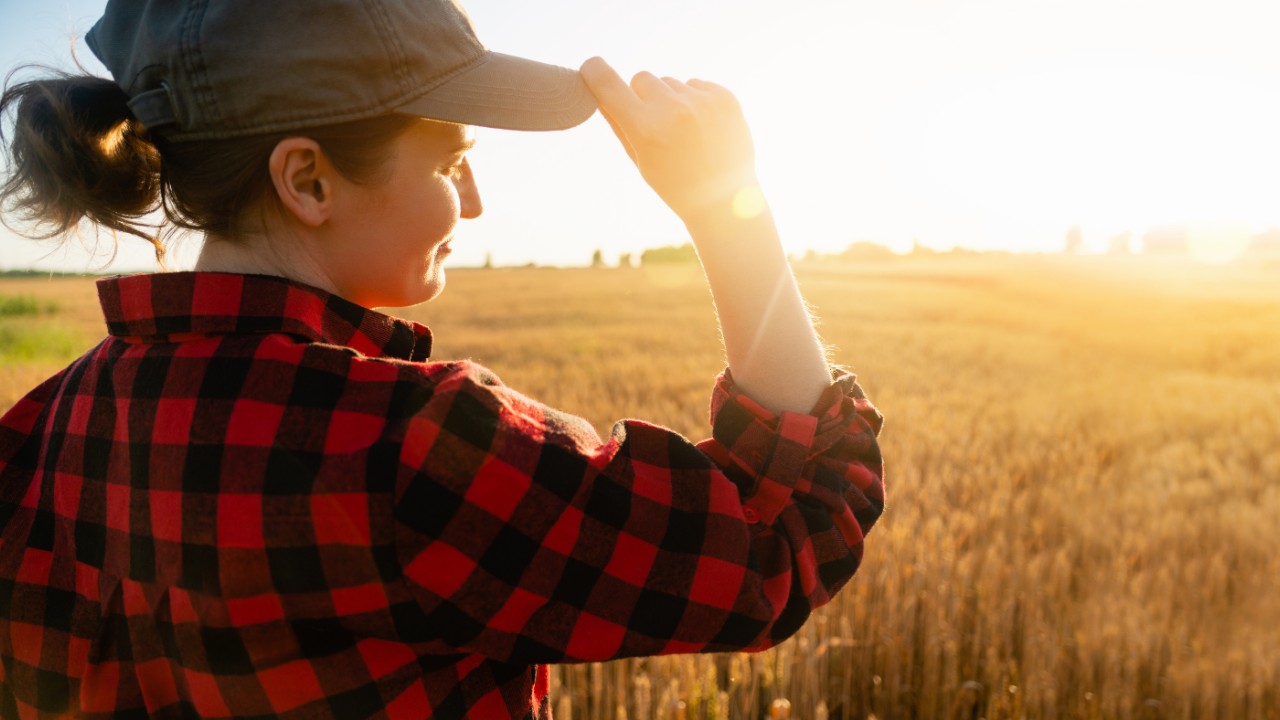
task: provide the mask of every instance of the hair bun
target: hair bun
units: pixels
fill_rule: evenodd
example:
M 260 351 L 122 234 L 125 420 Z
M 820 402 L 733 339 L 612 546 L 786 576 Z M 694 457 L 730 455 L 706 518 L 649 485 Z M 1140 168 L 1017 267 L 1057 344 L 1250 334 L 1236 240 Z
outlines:
M 158 260 L 163 256 L 163 246 L 153 226 L 142 219 L 158 207 L 160 182 L 160 158 L 156 149 L 130 111 L 127 94 L 112 81 L 90 76 L 58 73 L 50 77 L 27 81 L 6 87 L 0 101 L 0 116 L 13 115 L 12 139 L 8 138 L 9 170 L 0 191 L 0 210 L 6 214 L 4 225 L 30 238 L 64 237 L 86 219 L 98 225 L 142 237 L 155 246 Z M 23 227 L 13 228 L 11 218 L 23 223 Z

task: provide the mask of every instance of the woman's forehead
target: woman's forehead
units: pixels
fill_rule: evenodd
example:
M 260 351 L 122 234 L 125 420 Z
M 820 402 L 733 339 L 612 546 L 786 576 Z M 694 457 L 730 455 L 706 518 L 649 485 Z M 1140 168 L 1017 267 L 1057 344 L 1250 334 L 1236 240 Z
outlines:
M 460 148 L 467 148 L 474 144 L 475 131 L 473 126 L 424 118 L 421 124 L 422 132 L 433 139 L 443 143 L 454 145 Z

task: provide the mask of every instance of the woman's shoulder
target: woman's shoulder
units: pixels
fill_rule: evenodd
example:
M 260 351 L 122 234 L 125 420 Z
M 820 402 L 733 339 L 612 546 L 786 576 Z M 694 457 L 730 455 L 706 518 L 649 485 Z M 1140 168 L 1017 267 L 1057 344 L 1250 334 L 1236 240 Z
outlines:
M 310 342 L 300 344 L 281 337 L 266 340 L 254 355 L 269 362 L 279 362 L 283 371 L 291 376 L 287 381 L 294 387 L 294 395 L 304 397 L 331 396 L 336 405 L 380 405 L 393 414 L 409 415 L 421 411 L 423 406 L 437 396 L 458 394 L 487 395 L 499 388 L 505 388 L 496 373 L 479 363 L 469 359 L 438 361 L 416 361 L 367 355 L 347 346 Z

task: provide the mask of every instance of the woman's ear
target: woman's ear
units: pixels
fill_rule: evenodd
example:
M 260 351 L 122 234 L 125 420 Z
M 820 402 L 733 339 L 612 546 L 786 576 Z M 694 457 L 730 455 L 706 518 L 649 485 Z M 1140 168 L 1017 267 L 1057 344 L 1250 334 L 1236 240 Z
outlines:
M 318 227 L 329 219 L 332 209 L 332 169 L 319 146 L 314 140 L 302 137 L 290 137 L 281 141 L 275 146 L 269 159 L 269 171 L 274 188 L 282 207 L 300 222 L 309 227 Z

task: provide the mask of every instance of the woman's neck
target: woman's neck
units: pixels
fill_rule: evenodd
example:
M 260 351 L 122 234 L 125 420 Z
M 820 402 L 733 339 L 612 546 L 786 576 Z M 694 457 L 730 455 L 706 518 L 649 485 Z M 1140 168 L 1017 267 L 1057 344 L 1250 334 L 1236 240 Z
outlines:
M 267 242 L 257 237 L 243 237 L 229 240 L 207 234 L 194 268 L 197 272 L 220 272 L 277 276 L 312 286 L 336 294 L 340 293 L 320 264 L 304 252 L 298 252 L 295 244 L 281 238 L 279 242 Z

